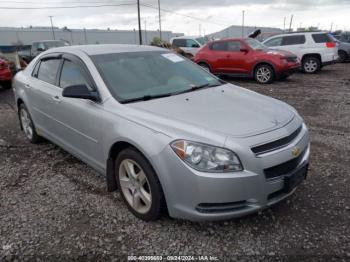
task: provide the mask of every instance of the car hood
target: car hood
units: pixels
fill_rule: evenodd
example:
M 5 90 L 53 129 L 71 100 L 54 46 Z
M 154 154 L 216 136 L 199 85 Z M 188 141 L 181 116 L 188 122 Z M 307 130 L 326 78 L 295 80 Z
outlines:
M 221 86 L 195 91 L 188 93 L 164 98 L 141 102 L 127 104 L 128 107 L 134 109 L 132 115 L 134 120 L 138 119 L 143 124 L 168 134 L 180 129 L 186 132 L 206 133 L 209 132 L 216 135 L 221 134 L 237 137 L 245 137 L 252 136 L 280 128 L 284 126 L 294 118 L 295 114 L 290 106 L 282 102 L 230 84 L 226 84 Z

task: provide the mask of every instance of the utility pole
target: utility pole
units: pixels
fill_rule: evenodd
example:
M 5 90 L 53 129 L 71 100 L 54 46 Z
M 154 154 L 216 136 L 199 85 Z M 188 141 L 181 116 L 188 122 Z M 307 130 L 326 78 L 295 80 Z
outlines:
M 289 32 L 291 32 L 292 25 L 293 19 L 293 13 L 291 16 L 289 28 Z
M 160 4 L 160 0 L 158 0 L 158 8 L 159 22 L 159 27 L 160 41 L 162 41 L 162 35 L 161 20 L 161 13 Z
M 145 43 L 147 46 L 148 41 L 147 43 L 147 24 L 146 26 L 147 22 L 145 18 L 144 23 L 145 37 Z
M 84 32 L 85 44 L 87 44 L 87 35 L 86 28 L 84 28 Z
M 138 17 L 138 21 L 139 33 L 139 44 L 142 45 L 142 38 L 141 25 L 140 10 L 140 0 L 137 0 Z
M 53 38 L 53 40 L 55 40 L 55 36 L 53 24 L 52 17 L 54 16 L 49 16 L 51 22 L 51 26 Z
M 284 17 L 283 30 L 283 32 L 285 32 L 286 22 L 286 17 Z
M 333 22 L 331 23 L 330 32 L 332 32 L 333 28 Z
M 245 16 L 245 12 L 243 9 L 242 14 L 242 37 L 244 37 L 244 28 Z
M 199 36 L 203 35 L 201 33 L 201 24 L 199 24 Z

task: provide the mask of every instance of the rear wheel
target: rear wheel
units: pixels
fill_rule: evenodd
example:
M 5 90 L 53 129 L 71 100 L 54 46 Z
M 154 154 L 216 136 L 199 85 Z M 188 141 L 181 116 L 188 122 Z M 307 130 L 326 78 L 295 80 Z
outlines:
M 348 56 L 346 52 L 342 50 L 339 50 L 338 52 L 339 58 L 339 62 L 345 62 L 348 58 Z
M 26 137 L 31 143 L 35 144 L 40 142 L 43 140 L 42 137 L 37 134 L 35 128 L 34 124 L 28 110 L 27 110 L 26 106 L 22 103 L 19 107 L 19 114 L 20 124 L 23 131 Z
M 2 82 L 1 85 L 2 85 L 4 89 L 11 89 L 12 87 L 12 81 L 10 80 L 8 81 Z
M 137 217 L 143 220 L 148 221 L 157 220 L 161 215 L 165 205 L 164 195 L 158 178 L 150 164 L 141 153 L 131 147 L 120 152 L 116 160 L 115 171 L 117 183 L 124 201 L 130 211 Z
M 273 82 L 275 77 L 275 74 L 273 69 L 270 65 L 266 64 L 262 64 L 257 66 L 254 73 L 255 79 L 259 84 L 269 84 Z
M 311 56 L 307 56 L 309 57 L 304 58 L 302 63 L 303 71 L 306 73 L 312 74 L 318 72 L 321 68 L 321 62 L 319 58 L 317 57 Z

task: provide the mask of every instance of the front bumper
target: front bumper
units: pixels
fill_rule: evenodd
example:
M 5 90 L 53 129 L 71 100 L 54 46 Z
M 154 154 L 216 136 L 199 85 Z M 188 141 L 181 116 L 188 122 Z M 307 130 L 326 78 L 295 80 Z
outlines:
M 161 182 L 165 196 L 170 217 L 181 218 L 195 221 L 212 220 L 220 220 L 238 217 L 250 214 L 266 208 L 282 200 L 295 192 L 296 187 L 287 192 L 284 190 L 285 186 L 285 176 L 290 174 L 286 174 L 270 179 L 266 179 L 264 172 L 264 168 L 285 162 L 293 158 L 291 152 L 293 148 L 298 147 L 302 149 L 303 155 L 294 172 L 308 166 L 310 153 L 308 132 L 305 127 L 296 139 L 287 146 L 276 151 L 267 153 L 258 157 L 253 154 L 248 153 L 241 157 L 245 170 L 240 172 L 226 173 L 210 173 L 200 172 L 193 169 L 180 160 L 170 147 L 166 147 L 160 154 L 153 156 L 151 160 Z M 243 155 L 236 151 L 239 156 Z

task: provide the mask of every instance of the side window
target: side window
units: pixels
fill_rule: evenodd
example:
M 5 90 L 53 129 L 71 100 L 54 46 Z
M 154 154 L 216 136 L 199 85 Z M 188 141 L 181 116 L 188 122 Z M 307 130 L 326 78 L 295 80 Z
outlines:
M 294 35 L 290 36 L 284 36 L 282 41 L 282 45 L 284 46 L 289 45 L 293 45 L 304 44 L 306 40 L 304 35 Z
M 241 48 L 241 43 L 238 41 L 228 41 L 227 43 L 227 47 L 228 51 L 237 52 L 239 52 Z
M 227 42 L 216 42 L 211 45 L 211 49 L 215 51 L 227 51 L 228 49 Z
M 312 37 L 316 44 L 317 43 L 325 43 L 331 41 L 328 35 L 326 34 L 312 34 Z
M 192 39 L 186 39 L 186 47 L 193 48 L 191 47 L 197 48 L 195 47 L 199 47 L 198 43 L 197 43 Z
M 269 47 L 281 46 L 282 44 L 282 37 L 276 37 L 278 38 L 274 38 L 270 40 L 269 40 L 266 42 L 264 44 Z
M 68 60 L 64 60 L 60 78 L 60 87 L 65 88 L 68 86 L 77 85 L 84 85 L 88 87 L 88 88 L 92 88 L 91 87 L 88 81 L 86 80 L 85 75 L 81 67 L 74 63 Z
M 173 45 L 177 47 L 186 47 L 186 39 L 174 39 L 173 41 Z
M 43 81 L 51 84 L 54 85 L 56 84 L 56 79 L 58 70 L 60 63 L 61 60 L 59 59 L 49 59 L 47 60 L 43 60 L 41 61 L 40 66 L 38 70 L 37 78 Z

